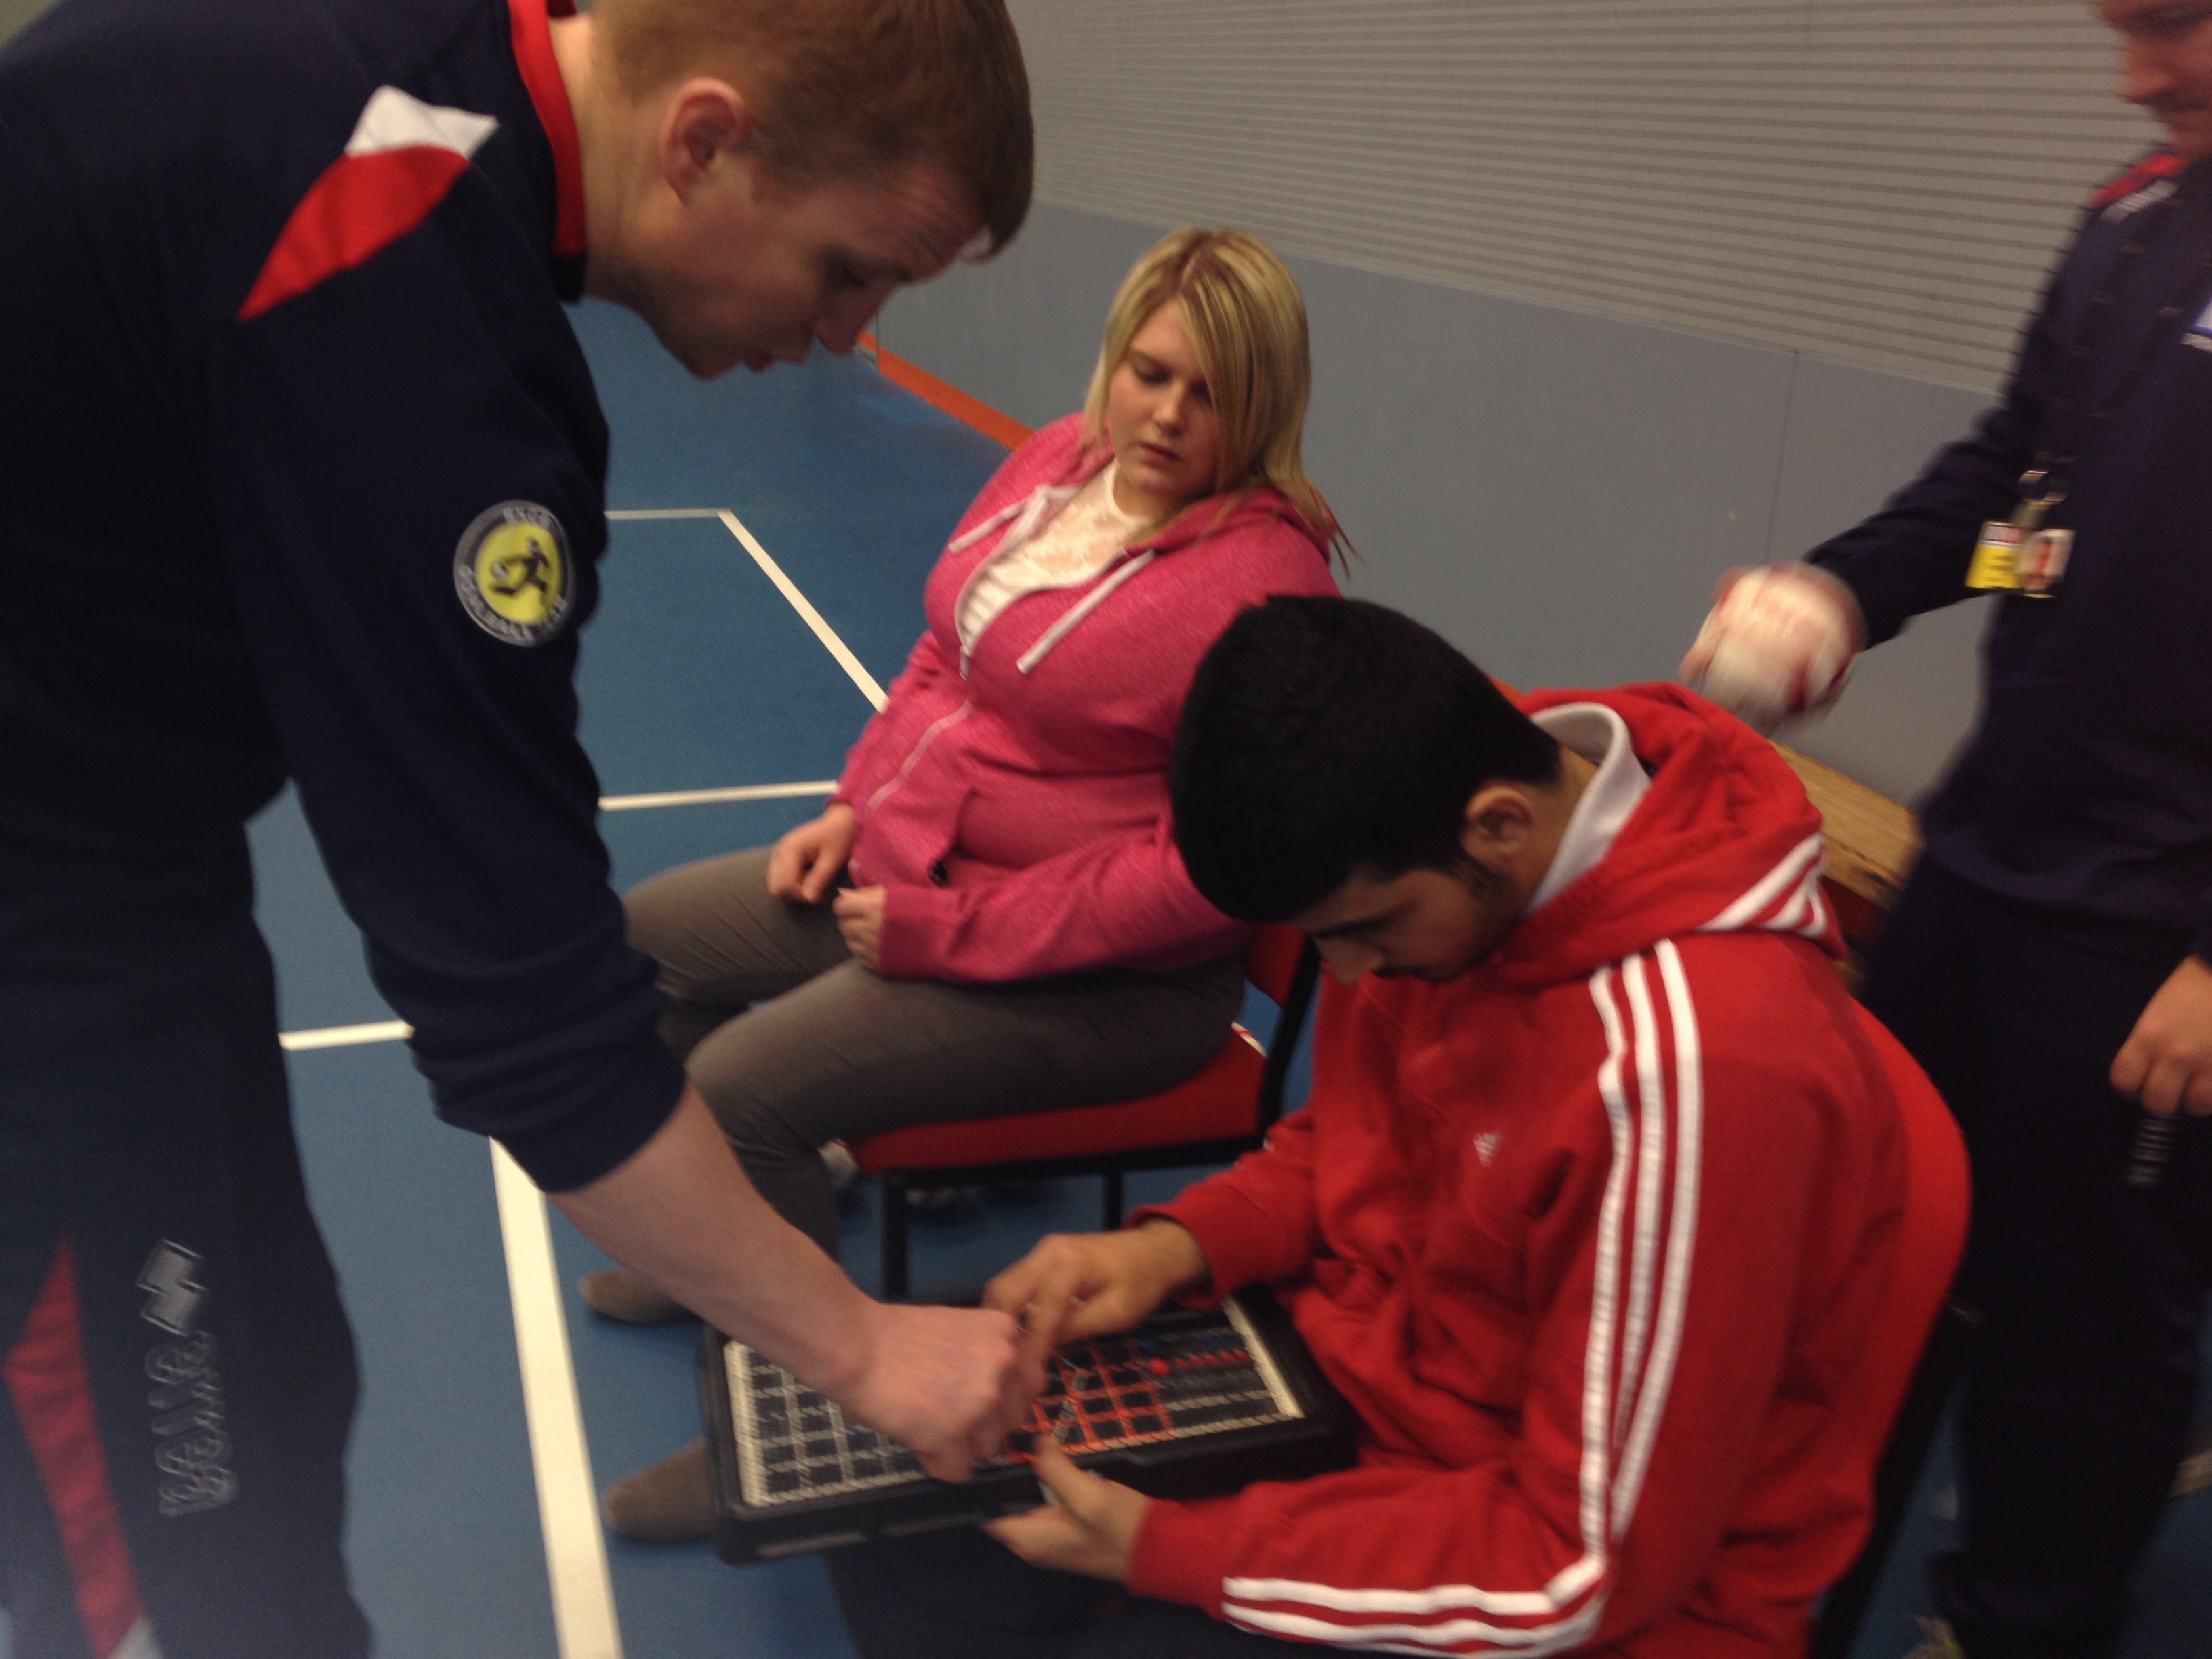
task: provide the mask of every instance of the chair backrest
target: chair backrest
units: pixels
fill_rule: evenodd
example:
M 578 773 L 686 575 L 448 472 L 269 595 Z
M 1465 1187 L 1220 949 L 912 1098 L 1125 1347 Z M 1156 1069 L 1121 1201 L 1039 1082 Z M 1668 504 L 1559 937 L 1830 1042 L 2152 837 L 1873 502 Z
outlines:
M 1279 1006 L 1274 1038 L 1268 1045 L 1261 1083 L 1256 1123 L 1257 1133 L 1262 1136 L 1282 1115 L 1290 1073 L 1316 988 L 1321 967 L 1317 950 L 1305 934 L 1284 924 L 1262 924 L 1256 928 L 1246 956 L 1247 978 Z
M 1948 1107 L 1910 1054 L 1871 1014 L 1853 1005 L 1884 1066 L 1899 1103 L 1907 1163 L 1905 1199 L 1891 1282 L 1842 1409 L 1850 1445 L 1860 1449 L 1874 1470 L 1875 1513 L 1861 1556 L 1826 1596 L 1808 1652 L 1809 1659 L 1842 1659 L 1848 1654 L 1902 1522 L 1951 1385 L 1962 1367 L 1965 1342 L 1961 1317 L 1945 1307 L 1966 1240 L 1971 1203 L 1970 1170 L 1963 1139 Z
M 1280 1006 L 1289 1000 L 1299 962 L 1307 943 L 1305 934 L 1285 924 L 1261 924 L 1255 927 L 1246 954 L 1246 978 Z

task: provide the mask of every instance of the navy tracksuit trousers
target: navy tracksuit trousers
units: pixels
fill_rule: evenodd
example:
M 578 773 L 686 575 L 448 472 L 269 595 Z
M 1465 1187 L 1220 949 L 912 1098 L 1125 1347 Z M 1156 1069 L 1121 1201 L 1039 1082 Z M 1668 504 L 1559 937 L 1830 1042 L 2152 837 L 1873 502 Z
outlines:
M 136 941 L 99 961 L 0 955 L 0 1587 L 16 1659 L 350 1659 L 368 1652 L 368 1625 L 349 1595 L 341 1558 L 342 1460 L 356 1389 L 352 1342 L 301 1178 L 276 1023 L 270 960 L 249 915 L 239 908 L 185 939 Z
M 2107 1069 L 2150 998 L 2189 951 L 2189 938 L 2056 916 L 1996 898 L 1923 860 L 1901 898 L 1877 948 L 1864 1000 L 1919 1060 L 1961 1121 L 1972 1158 L 1974 1217 L 1960 1291 L 1981 1321 L 1962 1419 L 1966 1547 L 1933 1564 L 1938 1603 L 1972 1659 L 2069 1659 L 2106 1652 L 2125 1613 L 2127 1581 L 2159 1518 L 2187 1437 L 2198 1383 L 2198 1337 L 2212 1281 L 2212 1119 L 2154 1120 L 2110 1086 Z

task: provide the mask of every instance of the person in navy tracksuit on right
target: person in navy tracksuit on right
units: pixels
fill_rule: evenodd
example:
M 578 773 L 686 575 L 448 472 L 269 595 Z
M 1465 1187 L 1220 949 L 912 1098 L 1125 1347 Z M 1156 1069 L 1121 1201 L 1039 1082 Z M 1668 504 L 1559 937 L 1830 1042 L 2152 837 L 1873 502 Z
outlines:
M 1865 1000 L 1918 1057 L 1966 1128 L 1975 1168 L 1974 1225 L 1960 1289 L 1981 1322 L 1964 1424 L 1966 1541 L 1934 1565 L 1938 1604 L 1949 1625 L 1929 1646 L 1981 1659 L 2066 1659 L 2108 1652 L 2124 1615 L 2126 1583 L 2155 1526 L 2185 1445 L 2198 1382 L 2197 1345 L 2212 1275 L 2212 6 L 2196 0 L 2100 0 L 2124 47 L 2125 95 L 2163 122 L 2169 142 L 2096 194 L 2027 333 L 2002 403 L 1881 513 L 1790 566 L 1750 573 L 1725 591 L 1684 670 L 1722 700 L 1770 720 L 1832 696 L 1853 653 L 1894 635 L 1912 615 L 1990 592 L 1981 724 L 1923 811 L 1927 848 L 1877 947 Z

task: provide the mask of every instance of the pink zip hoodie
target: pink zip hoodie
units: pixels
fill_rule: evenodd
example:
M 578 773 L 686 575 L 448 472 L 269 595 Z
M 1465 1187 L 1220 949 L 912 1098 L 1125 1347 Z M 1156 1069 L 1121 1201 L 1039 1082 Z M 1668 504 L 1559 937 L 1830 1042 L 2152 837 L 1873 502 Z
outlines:
M 1005 607 L 963 659 L 955 623 L 961 592 L 984 562 L 1036 532 L 1111 456 L 1081 443 L 1079 416 L 1041 429 L 1006 462 L 971 505 L 926 586 L 927 629 L 848 758 L 836 795 L 857 815 L 851 880 L 887 888 L 878 961 L 885 975 L 991 983 L 1118 965 L 1162 971 L 1190 966 L 1237 949 L 1246 930 L 1213 908 L 1192 887 L 1172 837 L 1165 775 L 1176 726 L 1199 659 L 1237 613 L 1273 594 L 1334 594 L 1325 544 L 1273 489 L 1200 503 L 1128 548 L 1089 583 L 1028 593 Z

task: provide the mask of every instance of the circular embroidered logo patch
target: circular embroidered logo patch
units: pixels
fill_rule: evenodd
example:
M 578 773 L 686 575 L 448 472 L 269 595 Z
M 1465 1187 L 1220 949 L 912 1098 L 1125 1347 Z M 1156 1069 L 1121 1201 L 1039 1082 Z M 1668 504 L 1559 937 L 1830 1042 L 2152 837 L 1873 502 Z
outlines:
M 565 538 L 558 519 L 545 507 L 529 501 L 507 501 L 487 509 L 471 524 L 457 547 L 454 571 L 456 591 L 469 616 L 488 633 L 508 643 L 528 646 L 544 642 L 559 631 L 570 607 L 573 586 Z

